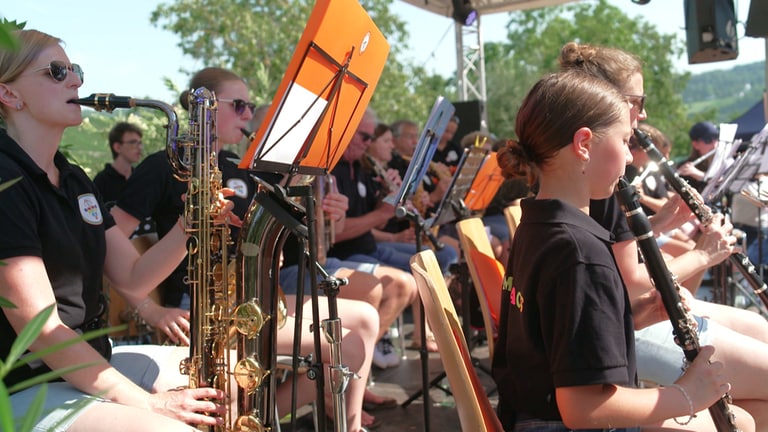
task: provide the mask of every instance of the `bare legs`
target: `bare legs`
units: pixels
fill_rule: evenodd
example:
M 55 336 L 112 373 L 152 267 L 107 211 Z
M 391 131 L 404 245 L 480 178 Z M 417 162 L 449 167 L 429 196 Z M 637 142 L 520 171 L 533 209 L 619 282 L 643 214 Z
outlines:
M 338 312 L 343 328 L 343 337 L 341 345 L 343 363 L 349 370 L 358 374 L 360 378 L 350 380 L 345 395 L 347 425 L 350 431 L 359 431 L 361 424 L 363 398 L 371 365 L 373 350 L 379 328 L 378 315 L 371 304 L 344 299 L 337 299 Z M 288 354 L 292 353 L 294 319 L 290 318 L 288 324 L 278 333 L 278 352 Z M 301 406 L 315 399 L 314 383 L 301 376 L 298 385 L 297 404 Z M 313 336 L 309 330 L 310 318 L 302 320 L 302 332 L 300 352 L 304 355 L 314 351 Z M 281 414 L 287 412 L 291 399 L 290 389 L 280 389 L 277 395 L 277 405 Z M 328 317 L 328 307 L 326 297 L 319 298 L 320 321 Z M 330 361 L 330 350 L 323 336 L 322 353 L 322 362 L 327 365 Z M 311 302 L 308 298 L 303 305 L 304 317 L 312 317 Z M 295 296 L 286 296 L 288 311 L 295 311 Z

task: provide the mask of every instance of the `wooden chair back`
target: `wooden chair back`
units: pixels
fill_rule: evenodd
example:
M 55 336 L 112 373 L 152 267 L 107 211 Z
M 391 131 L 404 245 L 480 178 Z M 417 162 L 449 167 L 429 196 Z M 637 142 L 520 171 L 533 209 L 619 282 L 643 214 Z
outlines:
M 456 226 L 461 246 L 481 308 L 489 349 L 490 358 L 493 358 L 493 349 L 496 338 L 501 307 L 501 294 L 505 270 L 502 264 L 495 258 L 490 241 L 482 221 L 478 216 L 457 222 Z
M 477 432 L 501 432 L 503 429 L 474 368 L 460 324 L 438 262 L 432 250 L 425 250 L 414 255 L 410 262 L 427 318 L 434 333 L 446 374 L 450 384 L 458 412 L 462 430 Z

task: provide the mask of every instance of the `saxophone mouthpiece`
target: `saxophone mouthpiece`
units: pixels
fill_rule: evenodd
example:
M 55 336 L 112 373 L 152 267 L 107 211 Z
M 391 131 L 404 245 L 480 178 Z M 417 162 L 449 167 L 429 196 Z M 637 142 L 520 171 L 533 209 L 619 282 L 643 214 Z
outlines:
M 74 103 L 95 109 L 97 111 L 102 111 L 111 112 L 116 108 L 132 108 L 136 106 L 136 100 L 133 98 L 125 96 L 117 96 L 113 94 L 101 93 L 94 93 L 87 97 L 71 101 Z
M 240 130 L 243 134 L 248 140 L 248 141 L 252 141 L 255 139 L 256 133 L 257 132 L 251 132 L 244 128 L 241 128 Z

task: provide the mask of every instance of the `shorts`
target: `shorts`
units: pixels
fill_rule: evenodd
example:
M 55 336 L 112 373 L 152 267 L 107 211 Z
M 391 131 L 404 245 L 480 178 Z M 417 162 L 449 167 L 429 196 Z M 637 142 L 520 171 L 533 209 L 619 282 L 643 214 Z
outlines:
M 683 373 L 686 362 L 682 349 L 675 342 L 671 322 L 664 321 L 635 332 L 635 339 L 638 376 L 640 380 L 654 383 L 660 385 L 669 385 L 675 382 Z M 697 324 L 697 331 L 699 338 L 699 344 L 703 346 L 712 344 L 717 328 L 717 324 L 698 316 L 692 316 Z
M 323 267 L 328 274 L 334 276 L 340 269 L 345 268 L 370 274 L 374 273 L 378 266 L 376 263 L 370 263 L 342 260 L 332 257 L 328 257 Z M 298 290 L 298 281 L 299 269 L 298 265 L 292 265 L 290 266 L 282 267 L 279 272 L 279 282 L 284 294 L 289 295 L 295 295 Z M 308 270 L 305 277 L 304 288 L 305 295 L 310 295 L 311 289 Z M 318 280 L 322 280 L 322 275 L 318 273 Z
M 72 424 L 83 412 L 96 403 L 111 403 L 103 399 L 84 393 L 65 382 L 53 382 L 46 385 L 47 389 L 42 416 L 32 430 L 39 431 L 63 432 L 70 428 Z M 160 366 L 178 347 L 153 345 L 127 345 L 114 348 L 111 364 L 124 375 L 149 392 L 160 372 Z M 14 419 L 21 419 L 26 413 L 33 400 L 40 390 L 42 385 L 38 385 L 16 393 L 10 396 Z

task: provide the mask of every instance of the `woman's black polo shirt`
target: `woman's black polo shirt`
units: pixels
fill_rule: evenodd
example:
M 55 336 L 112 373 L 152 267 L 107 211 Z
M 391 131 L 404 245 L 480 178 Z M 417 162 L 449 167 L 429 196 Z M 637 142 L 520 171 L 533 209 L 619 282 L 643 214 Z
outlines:
M 68 327 L 76 329 L 96 320 L 102 311 L 101 299 L 103 270 L 106 251 L 105 231 L 114 225 L 112 217 L 105 211 L 95 186 L 82 169 L 69 163 L 61 153 L 55 153 L 54 162 L 60 173 L 58 187 L 51 184 L 46 174 L 7 134 L 5 130 L 0 130 L 0 182 L 23 178 L 0 194 L 0 260 L 24 256 L 40 257 L 43 261 L 57 301 L 60 318 Z M 5 359 L 16 336 L 4 313 L 0 317 L 0 358 Z M 5 384 L 10 385 L 23 379 L 47 371 L 44 366 L 33 371 L 27 367 L 12 371 Z M 109 352 L 101 350 L 103 355 L 108 356 Z
M 145 158 L 135 169 L 125 185 L 122 194 L 117 202 L 117 206 L 139 220 L 150 217 L 156 222 L 158 235 L 161 239 L 173 228 L 184 210 L 182 195 L 186 193 L 188 184 L 174 178 L 174 173 L 165 151 L 159 151 Z M 223 150 L 218 155 L 219 166 L 222 173 L 222 186 L 234 189 L 236 194 L 228 199 L 236 204 L 233 212 L 242 218 L 246 212 L 256 189 L 256 184 L 247 170 L 239 169 L 234 161 L 238 159 L 237 155 L 229 151 Z M 178 306 L 184 293 L 189 292 L 184 280 L 188 274 L 186 259 L 182 261 L 164 283 L 165 292 L 164 303 L 170 306 Z M 232 245 L 237 241 L 239 230 L 230 225 Z

